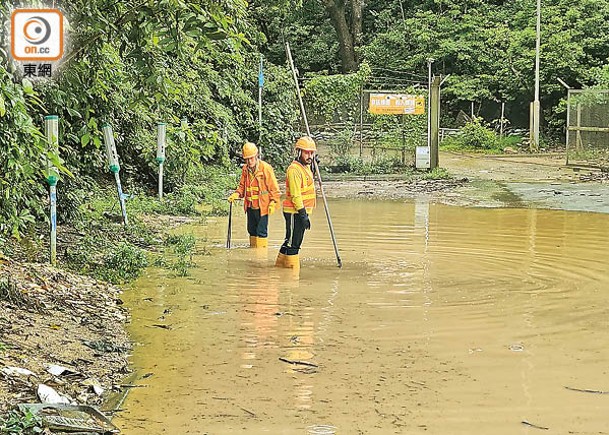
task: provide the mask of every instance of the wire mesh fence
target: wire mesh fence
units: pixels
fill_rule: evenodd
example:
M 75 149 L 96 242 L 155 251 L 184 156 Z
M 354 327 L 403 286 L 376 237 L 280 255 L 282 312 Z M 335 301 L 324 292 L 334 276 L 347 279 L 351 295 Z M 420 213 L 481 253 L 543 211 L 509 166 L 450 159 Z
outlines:
M 568 165 L 581 165 L 605 168 L 609 168 L 609 90 L 568 90 L 566 142 L 566 161 Z
M 374 164 L 390 161 L 403 166 L 413 166 L 416 147 L 427 144 L 427 98 L 425 89 L 417 93 L 413 86 L 409 88 L 379 89 L 361 89 L 331 114 L 318 113 L 310 108 L 305 94 L 304 102 L 309 119 L 311 133 L 319 144 L 339 167 L 343 160 L 354 159 Z M 381 94 L 398 96 L 408 103 L 418 97 L 418 101 L 424 106 L 415 114 L 408 113 L 396 114 L 374 114 L 369 111 L 371 96 L 377 96 Z M 412 112 L 411 107 L 404 107 L 405 111 Z

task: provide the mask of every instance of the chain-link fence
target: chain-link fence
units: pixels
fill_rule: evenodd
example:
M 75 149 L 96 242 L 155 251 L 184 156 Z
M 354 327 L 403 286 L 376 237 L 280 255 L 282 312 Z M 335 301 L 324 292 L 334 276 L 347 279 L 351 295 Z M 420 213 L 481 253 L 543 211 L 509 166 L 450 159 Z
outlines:
M 609 90 L 568 90 L 566 144 L 566 164 L 571 165 L 581 165 L 605 168 L 609 168 Z
M 318 114 L 307 109 L 311 133 L 319 144 L 339 167 L 346 160 L 358 159 L 363 162 L 378 164 L 383 162 L 409 166 L 414 165 L 415 147 L 427 144 L 427 127 L 426 90 L 416 93 L 413 88 L 398 89 L 382 90 L 362 89 L 332 114 L 330 120 L 328 114 Z M 378 97 L 379 94 L 398 95 L 405 101 L 413 101 L 417 94 L 422 107 L 414 114 L 374 114 L 369 111 L 371 95 Z M 303 103 L 307 106 L 306 95 Z M 411 111 L 409 107 L 404 111 Z

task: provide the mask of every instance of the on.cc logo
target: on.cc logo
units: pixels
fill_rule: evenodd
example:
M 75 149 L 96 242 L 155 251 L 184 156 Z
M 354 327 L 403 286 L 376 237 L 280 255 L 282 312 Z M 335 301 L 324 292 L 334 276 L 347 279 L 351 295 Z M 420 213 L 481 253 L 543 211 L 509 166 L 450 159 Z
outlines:
M 51 27 L 48 21 L 40 16 L 36 16 L 28 19 L 24 25 L 23 29 L 23 33 L 25 37 L 28 42 L 35 45 L 39 45 L 44 43 L 48 40 L 51 35 Z
M 11 53 L 14 60 L 21 61 L 58 61 L 63 55 L 64 42 L 63 39 L 63 15 L 58 9 L 15 9 L 12 14 L 11 19 Z

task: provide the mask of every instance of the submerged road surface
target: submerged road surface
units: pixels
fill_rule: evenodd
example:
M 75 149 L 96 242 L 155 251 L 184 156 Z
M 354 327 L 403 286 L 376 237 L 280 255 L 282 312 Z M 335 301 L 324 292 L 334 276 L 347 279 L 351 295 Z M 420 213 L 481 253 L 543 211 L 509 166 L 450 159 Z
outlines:
M 247 239 L 243 213 L 234 215 L 233 250 L 224 249 L 227 218 L 212 220 L 205 226 L 187 228 L 201 238 L 212 254 L 197 256 L 190 277 L 174 278 L 165 270 L 151 269 L 124 295 L 133 315 L 130 334 L 137 343 L 131 360 L 139 376 L 115 422 L 126 435 L 155 434 L 504 434 L 561 433 L 609 433 L 609 395 L 597 393 L 608 391 L 609 217 L 603 214 L 531 209 L 482 209 L 430 204 L 426 202 L 332 200 L 330 204 L 344 267 L 338 270 L 323 211 L 320 207 L 312 217 L 312 231 L 306 233 L 299 276 L 272 266 L 284 232 L 281 214 L 271 216 L 269 252 L 245 248 Z

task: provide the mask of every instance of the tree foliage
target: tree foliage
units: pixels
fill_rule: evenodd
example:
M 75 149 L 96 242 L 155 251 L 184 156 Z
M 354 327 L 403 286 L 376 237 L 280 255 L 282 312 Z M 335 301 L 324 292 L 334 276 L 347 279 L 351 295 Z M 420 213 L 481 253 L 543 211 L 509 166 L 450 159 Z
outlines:
M 409 74 L 425 86 L 428 59 L 434 58 L 433 73 L 451 77 L 443 84 L 444 119 L 455 118 L 473 102 L 487 119 L 496 117 L 501 102 L 506 102 L 507 115 L 515 127 L 528 126 L 528 108 L 534 92 L 535 29 L 535 2 L 528 0 L 443 0 L 439 1 L 389 0 L 366 2 L 359 0 L 56 0 L 69 21 L 69 42 L 63 64 L 53 81 L 35 84 L 22 79 L 6 53 L 6 32 L 0 34 L 0 176 L 0 232 L 20 233 L 32 222 L 44 220 L 45 192 L 43 177 L 47 158 L 63 167 L 64 196 L 85 180 L 102 178 L 105 170 L 101 124 L 112 123 L 127 187 L 136 183 L 153 188 L 157 169 L 154 158 L 156 122 L 168 122 L 167 188 L 178 189 L 206 164 L 236 162 L 242 142 L 249 139 L 261 144 L 265 158 L 278 165 L 285 164 L 298 127 L 299 113 L 290 73 L 286 66 L 285 41 L 289 41 L 300 76 L 307 79 L 304 92 L 311 110 L 327 118 L 345 108 L 347 98 L 375 74 L 390 78 Z M 557 134 L 564 125 L 564 90 L 557 81 L 558 77 L 575 87 L 609 86 L 609 0 L 542 1 L 541 32 L 541 99 L 544 135 Z M 60 115 L 60 156 L 49 154 L 41 129 L 44 114 Z M 261 53 L 264 57 L 266 82 L 263 95 L 262 128 L 258 126 L 257 71 Z M 5 1 L 0 8 L 4 24 L 9 18 L 10 6 Z M 13 7 L 32 6 L 30 1 L 15 1 Z M 189 126 L 181 127 L 181 119 L 186 118 Z
M 46 194 L 43 175 L 46 147 L 39 120 L 48 114 L 60 115 L 60 155 L 75 178 L 64 177 L 58 191 L 61 211 L 78 206 L 77 201 L 61 201 L 70 197 L 70 188 L 78 189 L 88 177 L 101 178 L 106 171 L 105 157 L 101 125 L 107 122 L 113 126 L 123 175 L 127 188 L 137 183 L 153 187 L 156 179 L 156 125 L 158 121 L 168 122 L 168 140 L 166 170 L 166 187 L 170 190 L 179 188 L 190 175 L 209 163 L 229 164 L 231 158 L 238 156 L 244 140 L 261 140 L 268 158 L 285 161 L 292 141 L 291 129 L 295 116 L 292 86 L 287 85 L 290 75 L 284 66 L 268 65 L 263 113 L 266 124 L 261 135 L 257 122 L 257 71 L 259 56 L 255 45 L 264 37 L 251 23 L 245 1 L 126 0 L 114 2 L 98 0 L 56 2 L 69 20 L 70 42 L 58 75 L 52 81 L 20 83 L 19 74 L 3 49 L 0 73 L 0 164 L 4 170 L 0 180 L 2 204 L 0 211 L 0 232 L 20 233 L 31 223 L 45 219 Z M 1 8 L 5 23 L 10 11 L 7 4 Z M 182 128 L 181 120 L 185 118 L 188 125 Z

